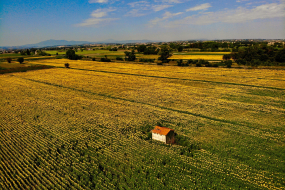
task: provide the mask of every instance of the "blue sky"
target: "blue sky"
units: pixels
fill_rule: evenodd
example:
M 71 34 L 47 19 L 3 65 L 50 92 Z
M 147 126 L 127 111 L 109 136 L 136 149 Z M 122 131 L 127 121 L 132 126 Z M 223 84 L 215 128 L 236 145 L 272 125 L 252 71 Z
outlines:
M 108 39 L 123 40 L 139 40 L 143 39 L 167 41 L 177 40 L 204 39 L 222 39 L 261 38 L 268 38 L 273 39 L 280 38 L 285 39 L 285 0 L 269 0 L 265 1 L 253 0 L 218 0 L 214 1 L 204 0 L 199 1 L 189 0 L 157 0 L 151 1 L 145 0 L 131 1 L 127 0 L 123 1 L 113 0 L 78 0 L 74 1 L 58 0 L 40 1 L 42 0 L 1 0 L 0 5 L 0 46 L 31 44 L 50 39 L 63 40 L 89 41 L 94 42 Z

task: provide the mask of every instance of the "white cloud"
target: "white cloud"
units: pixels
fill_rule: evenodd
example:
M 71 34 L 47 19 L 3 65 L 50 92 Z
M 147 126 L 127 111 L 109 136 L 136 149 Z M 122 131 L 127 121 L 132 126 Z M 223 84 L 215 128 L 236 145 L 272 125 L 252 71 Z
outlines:
M 165 17 L 165 19 L 173 17 L 184 13 L 182 12 L 175 13 L 165 12 L 163 16 L 164 19 Z
M 107 3 L 109 1 L 107 0 L 90 0 L 87 2 L 92 3 Z
M 164 4 L 160 4 L 158 5 L 152 4 L 147 1 L 139 1 L 135 2 L 129 3 L 127 4 L 134 9 L 130 10 L 125 16 L 130 16 L 137 17 L 146 15 L 151 13 L 152 11 L 157 12 L 162 10 L 174 6 L 172 5 Z M 155 2 L 157 2 L 156 0 Z
M 109 8 L 107 9 L 98 9 L 92 12 L 91 15 L 92 17 L 99 18 L 106 16 L 107 16 L 107 13 L 117 10 L 113 8 Z
M 267 4 L 261 5 L 251 9 L 247 9 L 243 7 L 238 7 L 237 9 L 227 10 L 215 12 L 210 12 L 199 15 L 195 15 L 186 17 L 183 19 L 169 22 L 166 27 L 175 27 L 183 25 L 187 25 L 191 24 L 196 25 L 203 25 L 221 22 L 228 23 L 237 23 L 246 22 L 252 20 L 260 19 L 275 18 L 285 17 L 285 13 L 284 8 L 285 8 L 285 4 L 281 4 L 274 3 L 270 4 Z
M 148 6 L 149 6 L 149 2 L 145 1 L 140 1 L 136 2 L 128 3 L 128 5 L 129 5 L 133 8 L 139 8 L 143 6 L 143 7 Z
M 155 2 L 159 2 L 171 4 L 172 3 L 183 3 L 179 0 L 155 0 Z
M 78 26 L 94 26 L 103 25 L 115 20 L 118 20 L 118 18 L 102 18 L 108 16 L 108 13 L 111 12 L 116 11 L 116 9 L 112 8 L 106 8 L 104 9 L 98 9 L 92 12 L 91 14 L 91 18 L 90 18 L 86 20 L 82 23 L 75 25 Z
M 242 3 L 240 2 L 250 1 L 248 0 L 238 0 L 235 2 Z
M 118 18 L 90 18 L 84 21 L 84 22 L 77 25 L 75 26 L 95 26 L 107 24 L 112 21 L 118 20 Z
M 155 5 L 152 7 L 155 12 L 160 11 L 167 8 L 174 6 L 172 5 Z
M 156 0 L 153 2 L 152 0 L 151 4 L 149 1 L 141 0 L 142 1 L 138 1 L 129 3 L 127 4 L 132 8 L 134 8 L 125 15 L 126 16 L 136 16 L 134 17 L 143 16 L 149 14 L 153 11 L 156 12 L 166 9 L 170 7 L 173 7 L 172 3 L 181 3 L 180 0 Z M 160 4 L 155 4 L 158 3 Z
M 210 7 L 212 6 L 208 3 L 204 3 L 206 4 L 202 4 L 188 9 L 185 11 L 195 11 L 202 10 L 206 10 Z
M 166 12 L 164 13 L 162 18 L 156 18 L 152 20 L 149 21 L 149 26 L 151 27 L 157 25 L 161 22 L 169 18 L 171 18 L 178 15 L 183 14 L 183 12 L 174 13 Z
M 130 11 L 126 14 L 125 15 L 125 16 L 138 17 L 146 15 L 146 13 L 142 13 L 138 11 L 141 11 L 137 9 L 134 9 Z

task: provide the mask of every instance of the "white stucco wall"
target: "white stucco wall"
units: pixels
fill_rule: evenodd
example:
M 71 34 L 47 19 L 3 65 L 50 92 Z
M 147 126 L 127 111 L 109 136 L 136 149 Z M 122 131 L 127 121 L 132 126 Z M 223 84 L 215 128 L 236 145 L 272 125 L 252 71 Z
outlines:
M 164 142 L 165 144 L 166 142 L 166 136 L 155 133 L 152 133 L 152 139 Z

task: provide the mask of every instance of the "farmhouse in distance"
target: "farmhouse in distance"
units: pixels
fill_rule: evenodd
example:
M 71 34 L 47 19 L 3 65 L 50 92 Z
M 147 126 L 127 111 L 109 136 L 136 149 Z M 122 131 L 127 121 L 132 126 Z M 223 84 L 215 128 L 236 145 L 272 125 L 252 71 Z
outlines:
M 168 128 L 164 127 L 156 126 L 155 129 L 152 130 L 152 139 L 157 140 L 163 142 L 167 144 L 174 144 L 175 140 L 175 134 L 173 129 Z

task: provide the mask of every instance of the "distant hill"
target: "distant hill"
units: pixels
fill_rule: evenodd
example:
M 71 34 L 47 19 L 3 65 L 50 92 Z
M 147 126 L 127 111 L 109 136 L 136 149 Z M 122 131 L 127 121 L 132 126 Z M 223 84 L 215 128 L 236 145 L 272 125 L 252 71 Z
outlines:
M 52 40 L 48 40 L 40 42 L 36 44 L 29 44 L 25 46 L 33 46 L 42 47 L 53 46 L 68 45 L 74 45 L 87 44 L 91 42 L 85 41 L 74 41 L 58 40 L 54 40 L 50 39 Z
M 150 40 L 129 40 L 119 41 L 111 39 L 106 40 L 102 41 L 95 42 L 81 41 L 75 41 L 59 40 L 55 40 L 51 39 L 49 40 L 44 41 L 34 44 L 29 44 L 18 46 L 6 46 L 0 47 L 0 48 L 7 49 L 20 49 L 35 48 L 39 48 L 57 46 L 79 45 L 88 44 L 97 44 L 95 43 L 109 44 L 122 43 L 120 44 L 131 43 L 141 43 L 154 42 Z
M 93 43 L 107 43 L 105 44 L 110 43 L 110 44 L 113 43 L 125 44 L 128 43 L 141 43 L 154 42 L 154 41 L 143 39 L 145 40 L 123 40 L 121 41 L 110 39 L 107 40 L 95 42 Z

